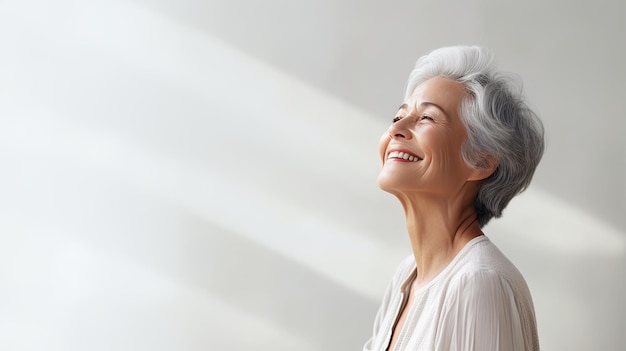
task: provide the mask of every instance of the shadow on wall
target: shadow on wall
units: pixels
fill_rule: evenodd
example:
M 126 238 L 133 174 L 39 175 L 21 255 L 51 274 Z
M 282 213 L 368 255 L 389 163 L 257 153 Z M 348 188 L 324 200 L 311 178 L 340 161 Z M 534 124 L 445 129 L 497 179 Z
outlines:
M 145 9 L 124 3 L 97 2 L 37 4 L 35 12 L 29 2 L 11 2 L 0 14 L 0 43 L 5 49 L 0 66 L 3 126 L 0 130 L 3 170 L 0 231 L 0 324 L 2 349 L 82 350 L 88 348 L 169 350 L 174 349 L 334 350 L 359 349 L 369 335 L 379 301 L 396 264 L 408 253 L 402 220 L 397 203 L 374 186 L 378 163 L 375 147 L 384 123 L 213 40 Z M 514 201 L 503 218 L 490 224 L 488 233 L 525 273 L 534 294 L 542 342 L 546 349 L 618 349 L 623 322 L 623 278 L 625 235 L 538 191 L 530 191 Z M 242 91 L 253 93 L 242 103 Z

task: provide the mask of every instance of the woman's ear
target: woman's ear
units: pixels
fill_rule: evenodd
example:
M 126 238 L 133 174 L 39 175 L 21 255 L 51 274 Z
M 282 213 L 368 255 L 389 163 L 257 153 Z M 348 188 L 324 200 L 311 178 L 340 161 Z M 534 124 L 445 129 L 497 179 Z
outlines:
M 497 160 L 494 156 L 490 155 L 484 155 L 480 166 L 473 169 L 468 180 L 471 181 L 478 181 L 483 180 L 487 178 L 493 174 L 498 166 Z

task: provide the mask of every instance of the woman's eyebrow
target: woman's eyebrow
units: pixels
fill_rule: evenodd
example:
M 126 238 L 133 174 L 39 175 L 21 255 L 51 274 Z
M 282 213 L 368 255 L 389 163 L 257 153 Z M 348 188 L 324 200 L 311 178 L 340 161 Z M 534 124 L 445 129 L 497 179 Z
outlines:
M 432 102 L 424 101 L 425 102 L 421 102 L 420 105 L 421 107 L 426 106 L 433 106 L 438 109 L 448 118 L 449 118 L 449 114 L 440 106 L 437 104 Z
M 426 101 L 424 101 L 419 104 L 420 107 L 431 106 L 433 106 L 441 111 L 445 116 L 449 118 L 449 115 L 442 107 L 435 103 Z M 409 106 L 405 103 L 403 103 L 399 108 L 398 110 L 407 110 Z

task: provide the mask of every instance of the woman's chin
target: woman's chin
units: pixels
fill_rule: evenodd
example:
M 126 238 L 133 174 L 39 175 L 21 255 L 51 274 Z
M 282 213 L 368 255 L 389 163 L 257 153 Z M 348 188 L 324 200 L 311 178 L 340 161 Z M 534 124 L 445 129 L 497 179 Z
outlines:
M 389 177 L 385 174 L 384 175 L 384 171 L 380 171 L 382 172 L 378 175 L 377 182 L 378 185 L 381 190 L 388 191 L 387 189 L 389 185 L 390 181 Z
M 387 192 L 394 194 L 398 192 L 402 187 L 402 185 L 397 176 L 390 175 L 383 171 L 379 175 L 377 179 L 377 183 L 380 189 Z

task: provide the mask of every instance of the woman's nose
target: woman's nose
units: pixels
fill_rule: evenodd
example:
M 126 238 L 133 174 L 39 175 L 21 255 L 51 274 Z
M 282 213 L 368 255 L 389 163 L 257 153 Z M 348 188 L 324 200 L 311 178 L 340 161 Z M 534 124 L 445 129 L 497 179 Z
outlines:
M 390 127 L 388 131 L 390 138 L 394 139 L 400 138 L 405 139 L 409 139 L 412 137 L 412 133 L 409 127 L 409 118 L 403 118 L 398 121 L 393 123 Z

